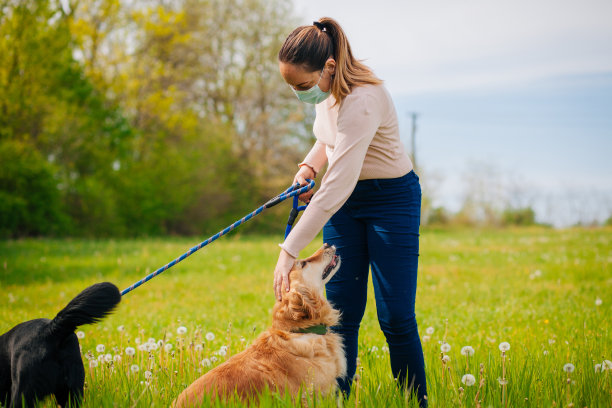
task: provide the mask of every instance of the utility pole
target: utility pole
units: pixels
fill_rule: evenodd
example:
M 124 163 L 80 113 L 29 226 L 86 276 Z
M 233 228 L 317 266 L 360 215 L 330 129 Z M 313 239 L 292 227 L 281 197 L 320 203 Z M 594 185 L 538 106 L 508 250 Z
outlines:
M 407 112 L 407 113 L 411 118 L 411 152 L 412 156 L 413 166 L 416 170 L 417 167 L 416 146 L 416 140 L 417 120 L 418 116 L 419 116 L 417 112 Z

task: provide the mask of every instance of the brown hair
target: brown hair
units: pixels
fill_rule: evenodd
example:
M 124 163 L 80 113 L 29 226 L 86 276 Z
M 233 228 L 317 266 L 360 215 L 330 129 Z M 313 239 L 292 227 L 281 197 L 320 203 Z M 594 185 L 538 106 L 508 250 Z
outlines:
M 338 105 L 352 91 L 353 87 L 368 84 L 381 84 L 381 80 L 375 76 L 371 69 L 353 57 L 347 37 L 341 27 L 333 18 L 324 17 L 308 26 L 301 26 L 293 30 L 286 39 L 279 52 L 278 57 L 280 62 L 303 66 L 308 71 L 319 71 L 323 69 L 328 58 L 333 58 L 336 63 L 335 74 L 332 78 L 331 91 Z

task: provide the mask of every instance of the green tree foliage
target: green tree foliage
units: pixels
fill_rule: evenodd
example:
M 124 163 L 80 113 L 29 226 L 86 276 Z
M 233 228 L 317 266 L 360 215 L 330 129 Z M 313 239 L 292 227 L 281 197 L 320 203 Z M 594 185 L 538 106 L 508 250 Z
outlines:
M 504 225 L 525 226 L 536 225 L 535 214 L 534 210 L 530 207 L 525 208 L 512 209 L 510 208 L 504 210 L 501 216 L 503 226 Z
M 0 144 L 0 205 L 0 234 L 2 238 L 55 233 L 60 228 L 65 228 L 68 221 L 63 212 L 60 193 L 56 186 L 57 182 L 54 177 L 55 171 L 54 167 L 49 163 L 30 145 L 24 142 L 12 140 L 2 140 Z
M 4 236 L 52 234 L 77 235 L 201 234 L 224 226 L 287 186 L 311 137 L 308 125 L 312 112 L 302 110 L 278 73 L 275 53 L 292 26 L 289 0 L 187 0 L 174 2 L 156 1 L 125 3 L 118 0 L 0 0 L 0 140 L 3 144 L 0 193 L 5 198 L 0 227 Z M 35 214 L 49 213 L 47 225 L 34 228 L 23 219 L 25 209 Z M 41 196 L 18 188 L 19 180 L 31 180 L 35 173 L 38 184 L 25 184 L 41 192 Z M 8 164 L 12 154 L 20 157 Z

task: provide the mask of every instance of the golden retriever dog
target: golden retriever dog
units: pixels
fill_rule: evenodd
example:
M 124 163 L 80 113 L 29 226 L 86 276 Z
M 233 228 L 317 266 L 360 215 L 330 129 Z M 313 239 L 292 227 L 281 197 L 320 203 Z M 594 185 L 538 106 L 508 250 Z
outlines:
M 272 326 L 258 337 L 250 347 L 203 375 L 182 392 L 174 403 L 174 407 L 191 407 L 216 398 L 226 399 L 236 394 L 245 400 L 255 397 L 266 388 L 281 393 L 288 392 L 295 396 L 301 387 L 313 392 L 324 395 L 336 389 L 336 378 L 346 374 L 346 362 L 341 337 L 328 328 L 339 322 L 339 312 L 333 309 L 324 296 L 324 286 L 338 270 L 340 263 L 335 247 L 325 244 L 308 259 L 296 260 L 290 272 L 290 288 L 288 292 L 283 288 L 281 301 L 277 301 L 273 309 Z

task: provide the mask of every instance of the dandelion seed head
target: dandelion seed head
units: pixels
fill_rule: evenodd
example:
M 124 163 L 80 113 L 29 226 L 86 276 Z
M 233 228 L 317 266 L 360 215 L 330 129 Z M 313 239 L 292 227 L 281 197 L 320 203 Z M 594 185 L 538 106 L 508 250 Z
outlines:
M 89 366 L 92 368 L 94 368 L 98 366 L 98 361 L 96 360 L 90 360 L 89 362 Z
M 207 358 L 204 358 L 200 363 L 203 367 L 207 367 L 211 366 L 211 360 Z
M 148 339 L 147 342 L 147 343 L 151 344 L 156 343 L 157 340 L 154 338 L 152 337 Z
M 500 377 L 497 379 L 499 384 L 503 386 L 503 385 L 507 385 L 508 384 L 508 380 L 506 379 L 504 379 Z
M 429 340 L 431 339 L 429 335 L 424 335 L 422 339 L 425 342 L 431 341 Z
M 147 347 L 147 351 L 152 351 L 157 350 L 159 346 L 158 345 L 157 343 L 148 343 Z
M 445 354 L 442 358 L 442 361 L 446 363 L 447 363 L 451 360 L 450 356 L 446 355 Z
M 121 360 L 121 355 L 117 354 L 113 356 L 113 361 L 118 362 L 122 361 Z
M 461 354 L 465 356 L 470 356 L 474 355 L 475 351 L 474 350 L 471 346 L 463 346 L 461 350 Z
M 226 356 L 227 354 L 227 353 L 226 349 L 221 348 L 218 352 L 218 355 L 222 356 Z
M 203 349 L 203 345 L 201 344 L 197 344 L 194 346 L 194 350 L 197 352 L 201 352 Z
M 131 372 L 136 373 L 138 372 L 140 368 L 137 364 L 132 364 L 130 368 Z
M 148 370 L 147 369 L 144 373 L 144 375 L 145 379 L 150 380 L 153 376 L 152 372 Z
M 132 347 L 126 347 L 125 351 L 126 355 L 131 356 L 135 355 L 135 349 Z
M 503 352 L 505 352 L 509 350 L 510 348 L 510 344 L 507 342 L 503 342 L 499 344 L 499 350 Z
M 119 332 L 123 332 L 125 330 L 124 325 L 121 325 L 117 327 L 117 329 Z
M 218 358 L 216 356 L 212 356 L 210 359 L 210 361 L 214 363 L 214 362 L 218 361 Z
M 543 353 L 544 355 L 548 355 L 549 354 L 548 350 L 544 350 Z
M 608 360 L 603 360 L 602 365 L 602 370 L 612 370 L 612 361 Z
M 140 338 L 136 338 L 135 341 L 136 344 L 140 344 L 141 343 L 141 339 Z
M 183 326 L 181 326 L 177 328 L 177 334 L 182 335 L 186 334 L 187 332 L 187 328 Z
M 209 341 L 213 341 L 215 338 L 215 336 L 212 332 L 208 332 L 205 336 L 206 340 Z
M 557 341 L 554 339 L 549 339 L 548 341 L 551 346 L 553 344 Z
M 570 373 L 574 371 L 575 369 L 574 365 L 570 363 L 568 363 L 564 365 L 563 368 L 564 371 Z
M 379 351 L 377 350 L 379 350 L 377 346 L 372 346 L 370 350 L 371 353 L 375 353 Z
M 426 334 L 431 335 L 434 333 L 434 329 L 433 327 L 429 327 L 427 328 L 426 329 Z
M 601 298 L 596 298 L 595 303 L 596 306 L 601 306 L 603 302 Z
M 83 339 L 85 337 L 85 333 L 82 331 L 77 331 L 77 333 L 76 334 L 78 339 Z
M 100 354 L 97 359 L 101 362 L 104 361 L 104 355 L 102 354 Z
M 148 351 L 148 343 L 144 343 L 146 344 L 141 344 L 137 346 L 138 350 L 141 351 Z
M 105 346 L 102 344 L 98 344 L 96 347 L 96 351 L 99 353 L 103 353 L 105 350 Z
M 471 374 L 465 374 L 462 378 L 461 380 L 463 384 L 464 384 L 467 386 L 472 386 L 474 385 L 476 381 L 475 377 Z
M 112 354 L 108 353 L 104 356 L 104 360 L 107 362 L 111 362 L 113 359 L 113 358 Z
M 165 344 L 164 348 L 166 352 L 170 352 L 168 351 L 172 350 L 173 346 L 171 343 L 166 343 L 168 344 Z
M 451 346 L 447 343 L 443 343 L 441 346 L 441 350 L 443 353 L 447 353 L 451 350 Z

